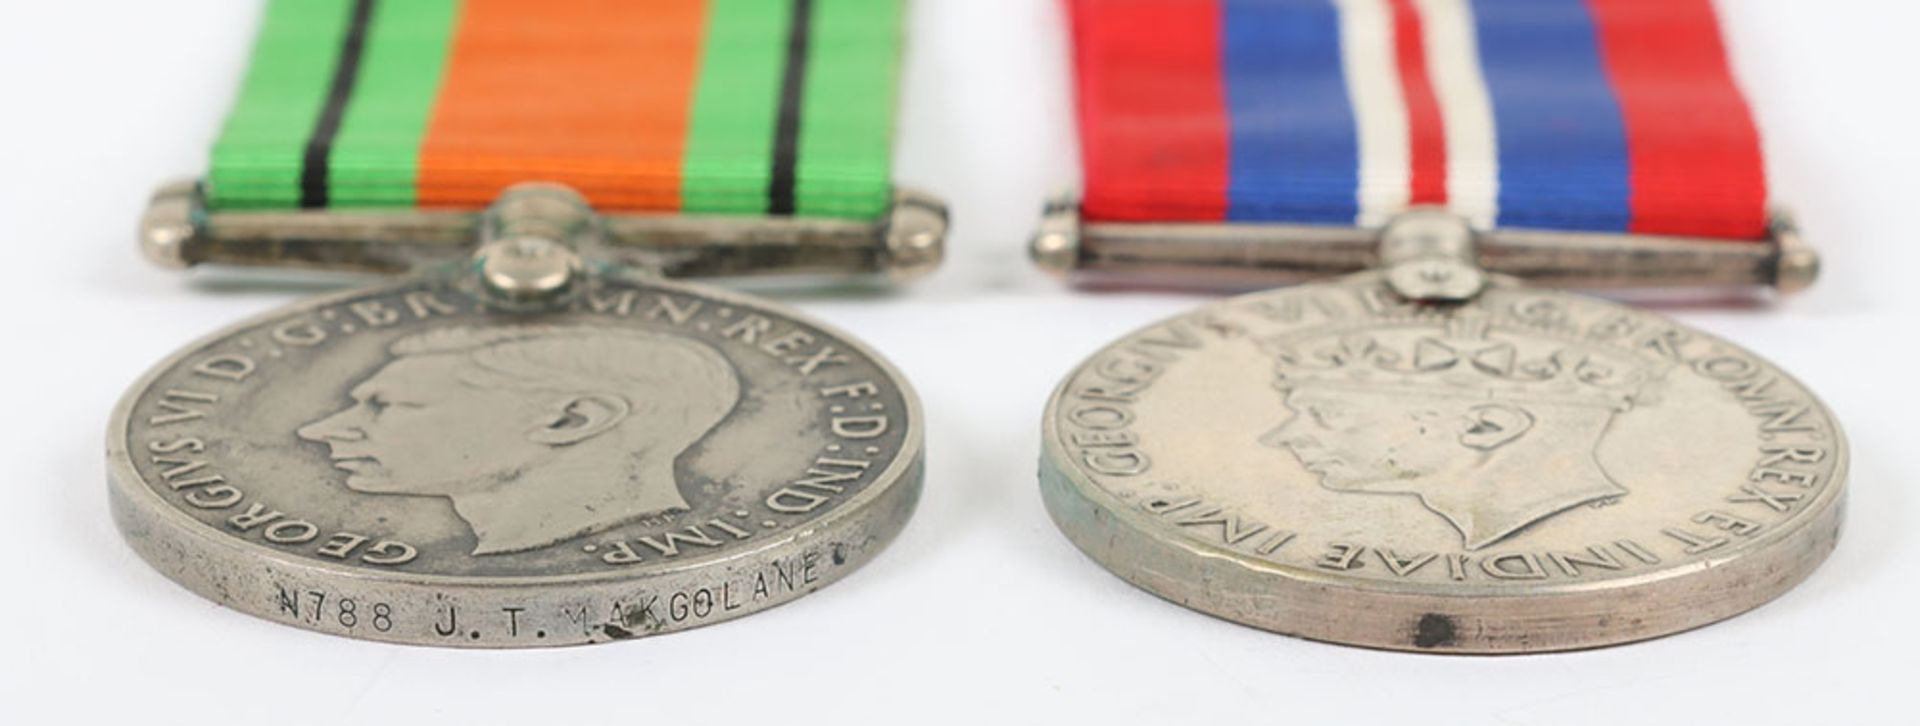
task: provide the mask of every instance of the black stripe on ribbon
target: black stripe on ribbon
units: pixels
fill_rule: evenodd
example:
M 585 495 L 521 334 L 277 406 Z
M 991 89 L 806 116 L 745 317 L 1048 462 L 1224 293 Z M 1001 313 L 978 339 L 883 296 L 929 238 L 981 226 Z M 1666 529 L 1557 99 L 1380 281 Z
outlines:
M 355 0 L 326 98 L 304 150 L 300 180 L 300 207 L 305 208 L 324 208 L 329 203 L 329 159 L 333 144 L 358 77 L 367 32 L 376 0 Z
M 786 57 L 780 93 L 780 102 L 773 149 L 768 210 L 773 215 L 792 215 L 796 209 L 795 193 L 798 140 L 812 7 L 812 0 L 793 0 L 792 4 Z

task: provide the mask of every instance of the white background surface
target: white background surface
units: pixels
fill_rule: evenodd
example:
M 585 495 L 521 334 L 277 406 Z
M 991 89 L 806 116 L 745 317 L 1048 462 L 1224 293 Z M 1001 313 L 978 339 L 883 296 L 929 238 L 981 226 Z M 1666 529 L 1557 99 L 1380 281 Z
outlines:
M 1793 372 L 1822 395 L 1849 429 L 1854 452 L 1849 519 L 1837 553 L 1802 586 L 1759 610 L 1712 627 L 1654 642 L 1576 654 L 1489 659 L 1390 654 L 1288 639 L 1192 613 L 1129 587 L 1077 553 L 1047 520 L 1034 486 L 1038 415 L 1054 381 L 1096 346 L 1210 297 L 1068 291 L 1028 268 L 1021 247 L 1045 192 L 1071 183 L 1073 164 L 1061 22 L 1049 0 L 925 0 L 913 17 L 897 176 L 950 199 L 956 223 L 946 270 L 900 294 L 786 296 L 787 302 L 857 334 L 886 354 L 918 385 L 929 417 L 930 466 L 923 503 L 902 537 L 873 564 L 818 594 L 743 620 L 655 639 L 553 651 L 469 652 L 382 645 L 313 634 L 225 610 L 170 583 L 124 547 L 106 512 L 101 433 L 115 399 L 148 365 L 199 335 L 318 290 L 248 283 L 243 275 L 165 273 L 138 258 L 131 233 L 149 187 L 163 178 L 199 172 L 250 45 L 254 2 L 162 2 L 8 2 L 0 6 L 0 230 L 6 253 L 0 307 L 0 721 L 12 725 L 95 716 L 217 723 L 404 722 L 424 717 L 507 723 L 777 720 L 784 723 L 956 722 L 973 721 L 1327 723 L 1905 722 L 1920 669 L 1920 493 L 1915 493 L 1916 353 L 1920 353 L 1920 240 L 1914 235 L 1920 148 L 1915 3 L 1870 1 L 1724 2 L 1738 68 L 1758 108 L 1778 197 L 1792 203 L 1829 267 L 1816 289 L 1771 307 L 1670 309 L 1677 318 L 1742 343 Z

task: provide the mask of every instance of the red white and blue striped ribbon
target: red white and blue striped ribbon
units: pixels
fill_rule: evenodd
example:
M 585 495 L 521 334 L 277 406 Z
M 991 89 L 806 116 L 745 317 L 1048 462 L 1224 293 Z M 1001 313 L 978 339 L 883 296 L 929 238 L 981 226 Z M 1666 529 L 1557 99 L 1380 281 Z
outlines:
M 1766 185 L 1759 142 L 1749 108 L 1732 77 L 1710 0 L 1070 0 L 1084 170 L 1083 213 L 1090 219 L 1142 221 L 1274 221 L 1375 226 L 1409 205 L 1445 205 L 1482 227 L 1502 226 L 1759 239 L 1766 234 Z

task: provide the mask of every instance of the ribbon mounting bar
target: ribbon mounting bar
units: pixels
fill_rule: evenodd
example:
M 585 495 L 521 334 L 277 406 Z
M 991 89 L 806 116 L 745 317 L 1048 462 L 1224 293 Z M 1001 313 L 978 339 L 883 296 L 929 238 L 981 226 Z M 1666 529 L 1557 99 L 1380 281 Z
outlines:
M 1076 284 L 1088 286 L 1151 286 L 1214 290 L 1250 290 L 1309 281 L 1378 267 L 1381 230 L 1349 226 L 1282 223 L 1150 222 L 1089 221 L 1082 217 L 1077 199 L 1062 197 L 1051 202 L 1029 249 L 1036 265 Z M 1598 290 L 1730 288 L 1769 288 L 1784 294 L 1807 288 L 1819 274 L 1819 255 L 1805 245 L 1789 214 L 1774 212 L 1765 239 L 1756 241 L 1665 235 L 1499 228 L 1474 232 L 1480 267 L 1487 272 L 1515 276 L 1537 286 Z M 1434 210 L 1416 209 L 1407 214 L 1433 214 Z
M 947 218 L 945 204 L 928 194 L 895 188 L 889 209 L 877 218 L 865 220 L 826 217 L 697 215 L 666 213 L 599 214 L 589 225 L 599 256 L 611 264 L 675 278 L 752 277 L 836 277 L 878 275 L 898 282 L 918 278 L 936 268 L 943 255 Z M 227 211 L 208 210 L 202 186 L 191 179 L 162 185 L 153 196 L 141 224 L 141 245 L 149 260 L 174 269 L 206 264 L 344 271 L 380 274 L 404 274 L 468 259 L 483 237 L 484 211 L 415 209 Z M 510 187 L 500 198 L 508 202 L 516 192 Z

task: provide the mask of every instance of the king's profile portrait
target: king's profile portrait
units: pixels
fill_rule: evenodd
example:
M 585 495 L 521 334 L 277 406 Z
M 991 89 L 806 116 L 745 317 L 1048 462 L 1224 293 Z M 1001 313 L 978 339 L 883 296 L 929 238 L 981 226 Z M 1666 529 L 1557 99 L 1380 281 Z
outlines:
M 351 387 L 347 406 L 297 429 L 298 438 L 324 445 L 332 466 L 345 472 L 344 485 L 354 492 L 446 498 L 474 534 L 476 555 L 526 551 L 688 506 L 675 475 L 675 460 L 727 417 L 740 399 L 740 383 L 733 365 L 709 345 L 684 336 L 596 326 L 519 326 L 494 329 L 460 327 L 419 333 L 391 343 L 387 362 Z
M 1536 523 L 1579 506 L 1613 501 L 1629 493 L 1603 466 L 1596 451 L 1616 417 L 1631 411 L 1659 372 L 1627 351 L 1518 332 L 1493 330 L 1485 318 L 1462 316 L 1443 322 L 1415 322 L 1366 330 L 1318 331 L 1264 342 L 1275 358 L 1274 379 L 1288 413 L 1281 424 L 1260 438 L 1263 444 L 1287 451 L 1326 489 L 1338 492 L 1411 496 L 1453 526 L 1466 550 L 1477 550 L 1507 538 Z

